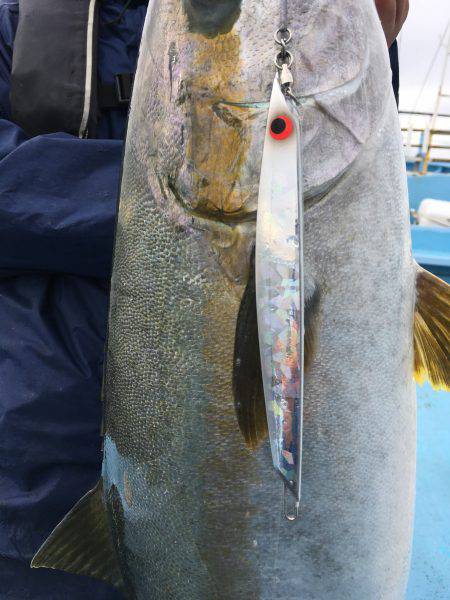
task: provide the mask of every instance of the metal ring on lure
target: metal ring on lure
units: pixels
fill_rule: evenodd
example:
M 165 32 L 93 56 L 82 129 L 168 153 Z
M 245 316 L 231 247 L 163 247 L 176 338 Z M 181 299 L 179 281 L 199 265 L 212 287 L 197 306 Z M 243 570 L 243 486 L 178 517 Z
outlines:
M 293 62 L 293 58 L 292 54 L 288 51 L 284 50 L 286 51 L 278 53 L 274 60 L 275 64 L 278 69 L 280 69 L 285 65 L 289 68 L 292 66 Z
M 292 33 L 290 29 L 288 28 L 280 28 L 275 32 L 274 37 L 276 43 L 283 46 L 283 47 L 291 41 L 292 37 Z M 288 34 L 286 38 L 282 37 L 283 32 L 284 33 Z

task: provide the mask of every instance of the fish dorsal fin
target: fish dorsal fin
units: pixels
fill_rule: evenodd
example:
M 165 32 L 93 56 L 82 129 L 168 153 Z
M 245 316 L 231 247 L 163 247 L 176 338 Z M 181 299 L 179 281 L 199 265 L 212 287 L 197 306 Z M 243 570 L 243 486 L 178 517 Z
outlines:
M 254 251 L 251 257 L 248 282 L 242 298 L 237 321 L 234 356 L 233 387 L 236 412 L 239 426 L 247 446 L 251 449 L 256 449 L 267 436 L 268 430 L 264 395 L 258 334 L 255 280 Z M 316 344 L 317 324 L 316 319 L 319 300 L 318 288 L 309 290 L 307 285 L 305 292 L 305 373 L 311 364 L 314 354 Z
M 31 566 L 35 568 L 44 567 L 92 577 L 103 580 L 123 590 L 123 581 L 111 535 L 108 519 L 102 496 L 103 488 L 101 479 L 96 487 L 82 497 L 74 507 L 56 527 L 32 559 Z
M 414 372 L 416 381 L 421 384 L 428 379 L 434 389 L 442 389 L 450 392 L 450 285 L 418 266 L 416 285 L 417 291 L 414 324 Z

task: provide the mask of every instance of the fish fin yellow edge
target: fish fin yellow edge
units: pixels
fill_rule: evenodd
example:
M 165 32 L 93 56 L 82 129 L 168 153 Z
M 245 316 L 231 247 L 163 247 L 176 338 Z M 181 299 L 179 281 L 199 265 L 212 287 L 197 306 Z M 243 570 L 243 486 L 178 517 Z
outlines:
M 417 265 L 416 288 L 416 300 L 414 318 L 414 378 L 421 386 L 427 379 L 435 390 L 441 390 L 450 391 L 450 285 Z
M 47 568 L 60 570 L 75 574 L 84 575 L 105 581 L 118 588 L 124 590 L 124 585 L 111 535 L 106 509 L 103 502 L 103 487 L 101 479 L 96 487 L 83 496 L 73 508 L 56 527 L 34 556 L 31 563 L 32 568 Z

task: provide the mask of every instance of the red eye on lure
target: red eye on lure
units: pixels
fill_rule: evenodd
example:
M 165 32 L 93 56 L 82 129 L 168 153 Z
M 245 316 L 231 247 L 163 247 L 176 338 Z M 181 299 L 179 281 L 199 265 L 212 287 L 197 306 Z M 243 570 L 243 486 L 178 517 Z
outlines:
M 280 115 L 273 119 L 271 123 L 269 131 L 272 138 L 276 140 L 283 140 L 288 138 L 292 134 L 293 130 L 293 123 L 289 117 Z

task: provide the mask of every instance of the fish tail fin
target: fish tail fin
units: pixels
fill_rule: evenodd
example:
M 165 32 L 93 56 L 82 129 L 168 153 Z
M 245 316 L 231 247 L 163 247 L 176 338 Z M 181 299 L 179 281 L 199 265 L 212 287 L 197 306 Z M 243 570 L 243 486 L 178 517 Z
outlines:
M 101 479 L 99 484 L 92 490 L 82 497 L 74 507 L 56 527 L 32 559 L 31 567 L 36 568 L 42 567 L 60 570 L 75 574 L 86 575 L 103 580 L 120 589 L 124 588 L 122 577 L 111 535 L 106 511 L 102 497 L 103 486 Z
M 414 325 L 414 373 L 416 381 L 422 385 L 427 379 L 434 389 L 450 391 L 450 285 L 418 266 L 416 284 L 416 299 Z

